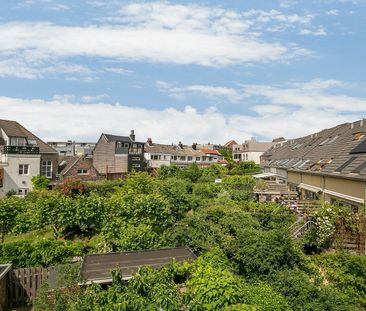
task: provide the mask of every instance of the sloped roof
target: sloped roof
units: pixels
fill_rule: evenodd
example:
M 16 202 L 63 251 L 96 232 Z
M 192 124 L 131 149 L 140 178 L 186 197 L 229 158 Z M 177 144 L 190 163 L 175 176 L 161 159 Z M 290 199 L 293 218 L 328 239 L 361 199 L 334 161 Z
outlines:
M 200 149 L 201 152 L 205 154 L 216 155 L 221 155 L 219 151 L 218 150 L 210 149 L 202 148 L 204 149 Z
M 103 133 L 103 134 L 106 138 L 107 140 L 111 142 L 116 141 L 123 141 L 132 142 L 131 138 L 128 136 L 123 136 L 108 134 Z
M 157 143 L 150 144 L 146 143 L 148 144 L 145 144 L 145 152 L 148 153 L 167 154 L 171 155 L 184 156 L 202 156 L 203 154 L 198 150 L 196 150 L 189 146 L 183 146 L 183 148 L 182 148 L 177 145 L 155 144 Z
M 179 262 L 196 259 L 195 254 L 187 247 L 177 247 L 175 248 L 170 248 L 150 250 L 131 251 L 101 254 L 96 254 L 86 255 L 83 260 L 80 273 L 83 280 L 87 282 L 104 283 L 109 283 L 112 281 L 111 272 L 116 269 L 120 269 L 122 272 L 123 279 L 127 280 L 133 276 L 141 266 L 149 266 L 153 268 L 158 268 L 169 263 L 174 259 Z
M 227 148 L 233 145 L 237 145 L 237 142 L 235 140 L 231 140 L 229 141 L 223 145 L 225 146 L 223 147 Z
M 66 162 L 66 166 L 64 167 L 60 173 L 61 176 L 65 175 L 82 157 L 83 156 L 65 156 L 61 157 L 60 155 L 59 160 L 59 162 L 60 164 L 64 162 Z
M 0 119 L 0 128 L 5 132 L 7 136 L 12 137 L 24 137 L 28 139 L 31 139 L 36 141 L 37 145 L 40 149 L 40 153 L 56 153 L 57 155 L 57 151 L 51 147 L 46 143 L 29 131 L 20 124 L 18 122 L 9 120 L 4 120 Z M 4 144 L 4 139 L 3 142 Z
M 291 170 L 307 171 L 322 174 L 328 174 L 345 177 L 366 179 L 366 166 L 362 166 L 366 163 L 366 150 L 363 151 L 362 147 L 366 140 L 366 122 L 362 120 L 356 122 L 343 124 L 306 136 L 286 141 L 286 142 L 277 144 L 264 153 L 263 158 L 267 160 L 266 166 L 277 167 L 282 167 Z M 359 140 L 355 139 L 357 133 L 362 133 L 365 132 L 365 136 Z M 352 150 L 357 150 L 357 153 L 352 153 Z

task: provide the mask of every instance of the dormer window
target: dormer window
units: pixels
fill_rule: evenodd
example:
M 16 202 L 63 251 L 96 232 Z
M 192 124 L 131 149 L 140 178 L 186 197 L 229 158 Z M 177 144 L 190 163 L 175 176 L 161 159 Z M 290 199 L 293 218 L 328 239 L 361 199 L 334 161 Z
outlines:
M 27 142 L 25 137 L 10 137 L 10 145 L 13 146 L 26 146 Z

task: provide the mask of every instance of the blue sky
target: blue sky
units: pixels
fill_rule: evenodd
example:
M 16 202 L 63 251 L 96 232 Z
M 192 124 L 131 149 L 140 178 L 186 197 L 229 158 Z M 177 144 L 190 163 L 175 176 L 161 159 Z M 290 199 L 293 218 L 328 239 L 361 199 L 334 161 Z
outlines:
M 134 128 L 140 141 L 152 136 L 155 141 L 170 143 L 180 140 L 188 144 L 195 141 L 223 143 L 232 138 L 240 142 L 253 136 L 263 140 L 281 136 L 289 138 L 303 135 L 344 122 L 354 121 L 366 116 L 366 99 L 365 59 L 366 51 L 366 0 L 336 0 L 220 1 L 99 1 L 14 0 L 0 2 L 0 117 L 18 120 L 46 140 L 61 139 L 96 140 L 102 132 L 125 134 Z

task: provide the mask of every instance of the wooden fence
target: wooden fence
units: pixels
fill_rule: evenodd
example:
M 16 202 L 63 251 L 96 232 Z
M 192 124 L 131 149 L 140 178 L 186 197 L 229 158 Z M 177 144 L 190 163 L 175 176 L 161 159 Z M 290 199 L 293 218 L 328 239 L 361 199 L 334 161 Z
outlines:
M 8 276 L 9 279 L 8 284 L 8 307 L 19 307 L 24 306 L 33 301 L 42 285 L 44 281 L 48 279 L 50 272 L 52 268 L 22 268 L 11 271 Z

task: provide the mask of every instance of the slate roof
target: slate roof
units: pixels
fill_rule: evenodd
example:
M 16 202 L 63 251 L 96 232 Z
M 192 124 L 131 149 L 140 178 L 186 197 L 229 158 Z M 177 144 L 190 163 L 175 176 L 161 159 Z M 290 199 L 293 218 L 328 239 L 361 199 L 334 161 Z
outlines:
M 282 143 L 278 143 L 268 150 L 262 157 L 266 162 L 265 166 L 283 168 L 292 171 L 307 171 L 312 173 L 339 176 L 355 179 L 366 179 L 366 148 L 366 121 L 361 120 L 356 122 L 342 124 L 307 136 L 294 139 Z M 356 149 L 357 153 L 351 151 Z M 361 136 L 360 140 L 355 139 Z M 361 133 L 365 133 L 363 137 Z
M 106 138 L 108 141 L 112 142 L 121 141 L 132 142 L 131 138 L 128 136 L 123 136 L 107 134 L 103 134 Z
M 140 267 L 145 266 L 149 266 L 153 268 L 158 268 L 169 263 L 174 259 L 178 262 L 189 260 L 195 260 L 196 258 L 195 254 L 187 247 L 179 247 L 175 248 L 170 248 L 150 250 L 131 251 L 102 254 L 96 254 L 86 255 L 83 260 L 80 273 L 81 278 L 86 282 L 109 283 L 112 281 L 111 272 L 116 269 L 121 269 L 123 279 L 129 279 L 137 272 Z
M 37 144 L 37 145 L 40 149 L 40 153 L 50 153 L 54 154 L 55 152 L 57 155 L 57 151 L 51 147 L 46 143 L 29 131 L 20 124 L 18 122 L 9 120 L 4 120 L 0 119 L 0 127 L 5 133 L 8 137 L 25 137 L 28 139 L 36 140 Z M 1 137 L 0 142 L 0 143 L 5 144 L 4 139 L 5 138 Z M 0 135 L 1 136 L 1 132 Z

